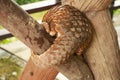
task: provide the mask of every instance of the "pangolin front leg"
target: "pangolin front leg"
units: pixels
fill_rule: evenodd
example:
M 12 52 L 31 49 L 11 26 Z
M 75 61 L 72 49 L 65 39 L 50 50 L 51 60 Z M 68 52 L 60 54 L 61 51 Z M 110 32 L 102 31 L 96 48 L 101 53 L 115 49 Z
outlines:
M 65 5 L 58 5 L 60 6 L 56 6 L 49 10 L 44 16 L 42 21 L 43 23 L 43 25 L 48 33 L 52 36 L 57 36 L 57 37 L 54 42 L 48 50 L 43 53 L 44 54 L 38 55 L 33 53 L 31 57 L 33 61 L 36 65 L 41 67 L 42 68 L 54 67 L 65 62 L 69 57 L 71 55 L 76 52 L 78 56 L 79 55 L 85 50 L 86 50 L 92 40 L 93 34 L 93 29 L 92 25 L 85 15 L 77 9 L 71 6 Z

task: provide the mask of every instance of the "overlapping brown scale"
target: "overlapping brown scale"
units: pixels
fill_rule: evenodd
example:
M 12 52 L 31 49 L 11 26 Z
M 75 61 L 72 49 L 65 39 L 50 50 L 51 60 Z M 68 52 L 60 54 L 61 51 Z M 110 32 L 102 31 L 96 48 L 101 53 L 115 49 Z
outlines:
M 84 50 L 86 50 L 90 43 L 92 39 L 93 35 L 93 30 L 92 25 L 85 15 L 77 9 L 71 6 L 65 5 L 58 5 L 60 6 L 56 6 L 49 10 L 44 16 L 42 22 L 47 22 L 50 28 L 50 30 L 52 30 L 56 32 L 61 34 L 60 36 L 56 38 L 53 45 L 44 53 L 41 55 L 46 55 L 44 59 L 43 57 L 44 60 L 41 61 L 40 56 L 37 55 L 33 57 L 35 59 L 34 61 L 37 65 L 46 67 L 55 66 L 64 63 L 69 57 L 71 55 L 76 52 L 79 56 Z M 36 60 L 35 58 L 36 56 L 38 60 Z M 42 63 L 37 63 L 40 62 Z

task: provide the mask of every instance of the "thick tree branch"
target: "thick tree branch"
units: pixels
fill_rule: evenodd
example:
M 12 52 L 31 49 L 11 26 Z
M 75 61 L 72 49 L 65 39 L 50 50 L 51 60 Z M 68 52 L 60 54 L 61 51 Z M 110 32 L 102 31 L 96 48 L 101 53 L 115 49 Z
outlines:
M 20 39 L 22 41 L 29 47 L 34 51 L 40 54 L 42 53 L 50 46 L 49 41 L 46 36 L 47 34 L 44 30 L 40 24 L 39 24 L 24 11 L 17 5 L 12 2 L 10 1 L 12 0 L 0 0 L 0 24 L 4 26 L 7 29 L 14 35 Z

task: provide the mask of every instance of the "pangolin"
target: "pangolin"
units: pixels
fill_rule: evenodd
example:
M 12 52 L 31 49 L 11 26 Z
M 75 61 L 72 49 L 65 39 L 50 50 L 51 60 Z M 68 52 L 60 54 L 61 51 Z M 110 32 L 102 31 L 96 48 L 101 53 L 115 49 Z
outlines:
M 85 14 L 81 12 L 77 9 L 72 6 L 66 5 L 58 5 L 52 8 L 45 14 L 43 18 L 42 23 L 47 32 L 52 36 L 57 36 L 54 42 L 49 49 L 44 52 L 43 54 L 39 55 L 33 53 L 31 57 L 34 63 L 38 66 L 42 68 L 55 67 L 66 62 L 70 56 L 71 55 L 75 53 L 77 53 L 77 55 L 79 55 L 85 50 L 86 50 L 92 40 L 93 34 L 93 26 L 86 16 L 85 15 Z

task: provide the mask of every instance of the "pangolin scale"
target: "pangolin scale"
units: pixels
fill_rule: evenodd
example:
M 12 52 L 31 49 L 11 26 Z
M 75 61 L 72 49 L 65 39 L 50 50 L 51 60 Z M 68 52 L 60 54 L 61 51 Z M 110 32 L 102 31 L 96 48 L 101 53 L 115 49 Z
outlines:
M 81 12 L 77 9 L 71 6 L 67 5 L 57 5 L 49 10 L 44 16 L 42 22 L 44 27 L 48 33 L 52 36 L 57 36 L 57 37 L 54 42 L 48 50 L 43 53 L 44 54 L 38 55 L 33 53 L 31 57 L 34 63 L 38 66 L 42 68 L 55 67 L 60 64 L 65 63 L 66 60 L 68 60 L 69 56 L 75 53 L 77 53 L 77 55 L 79 55 L 84 51 L 86 50 L 92 40 L 93 34 L 93 27 L 91 23 L 85 15 L 85 14 Z

